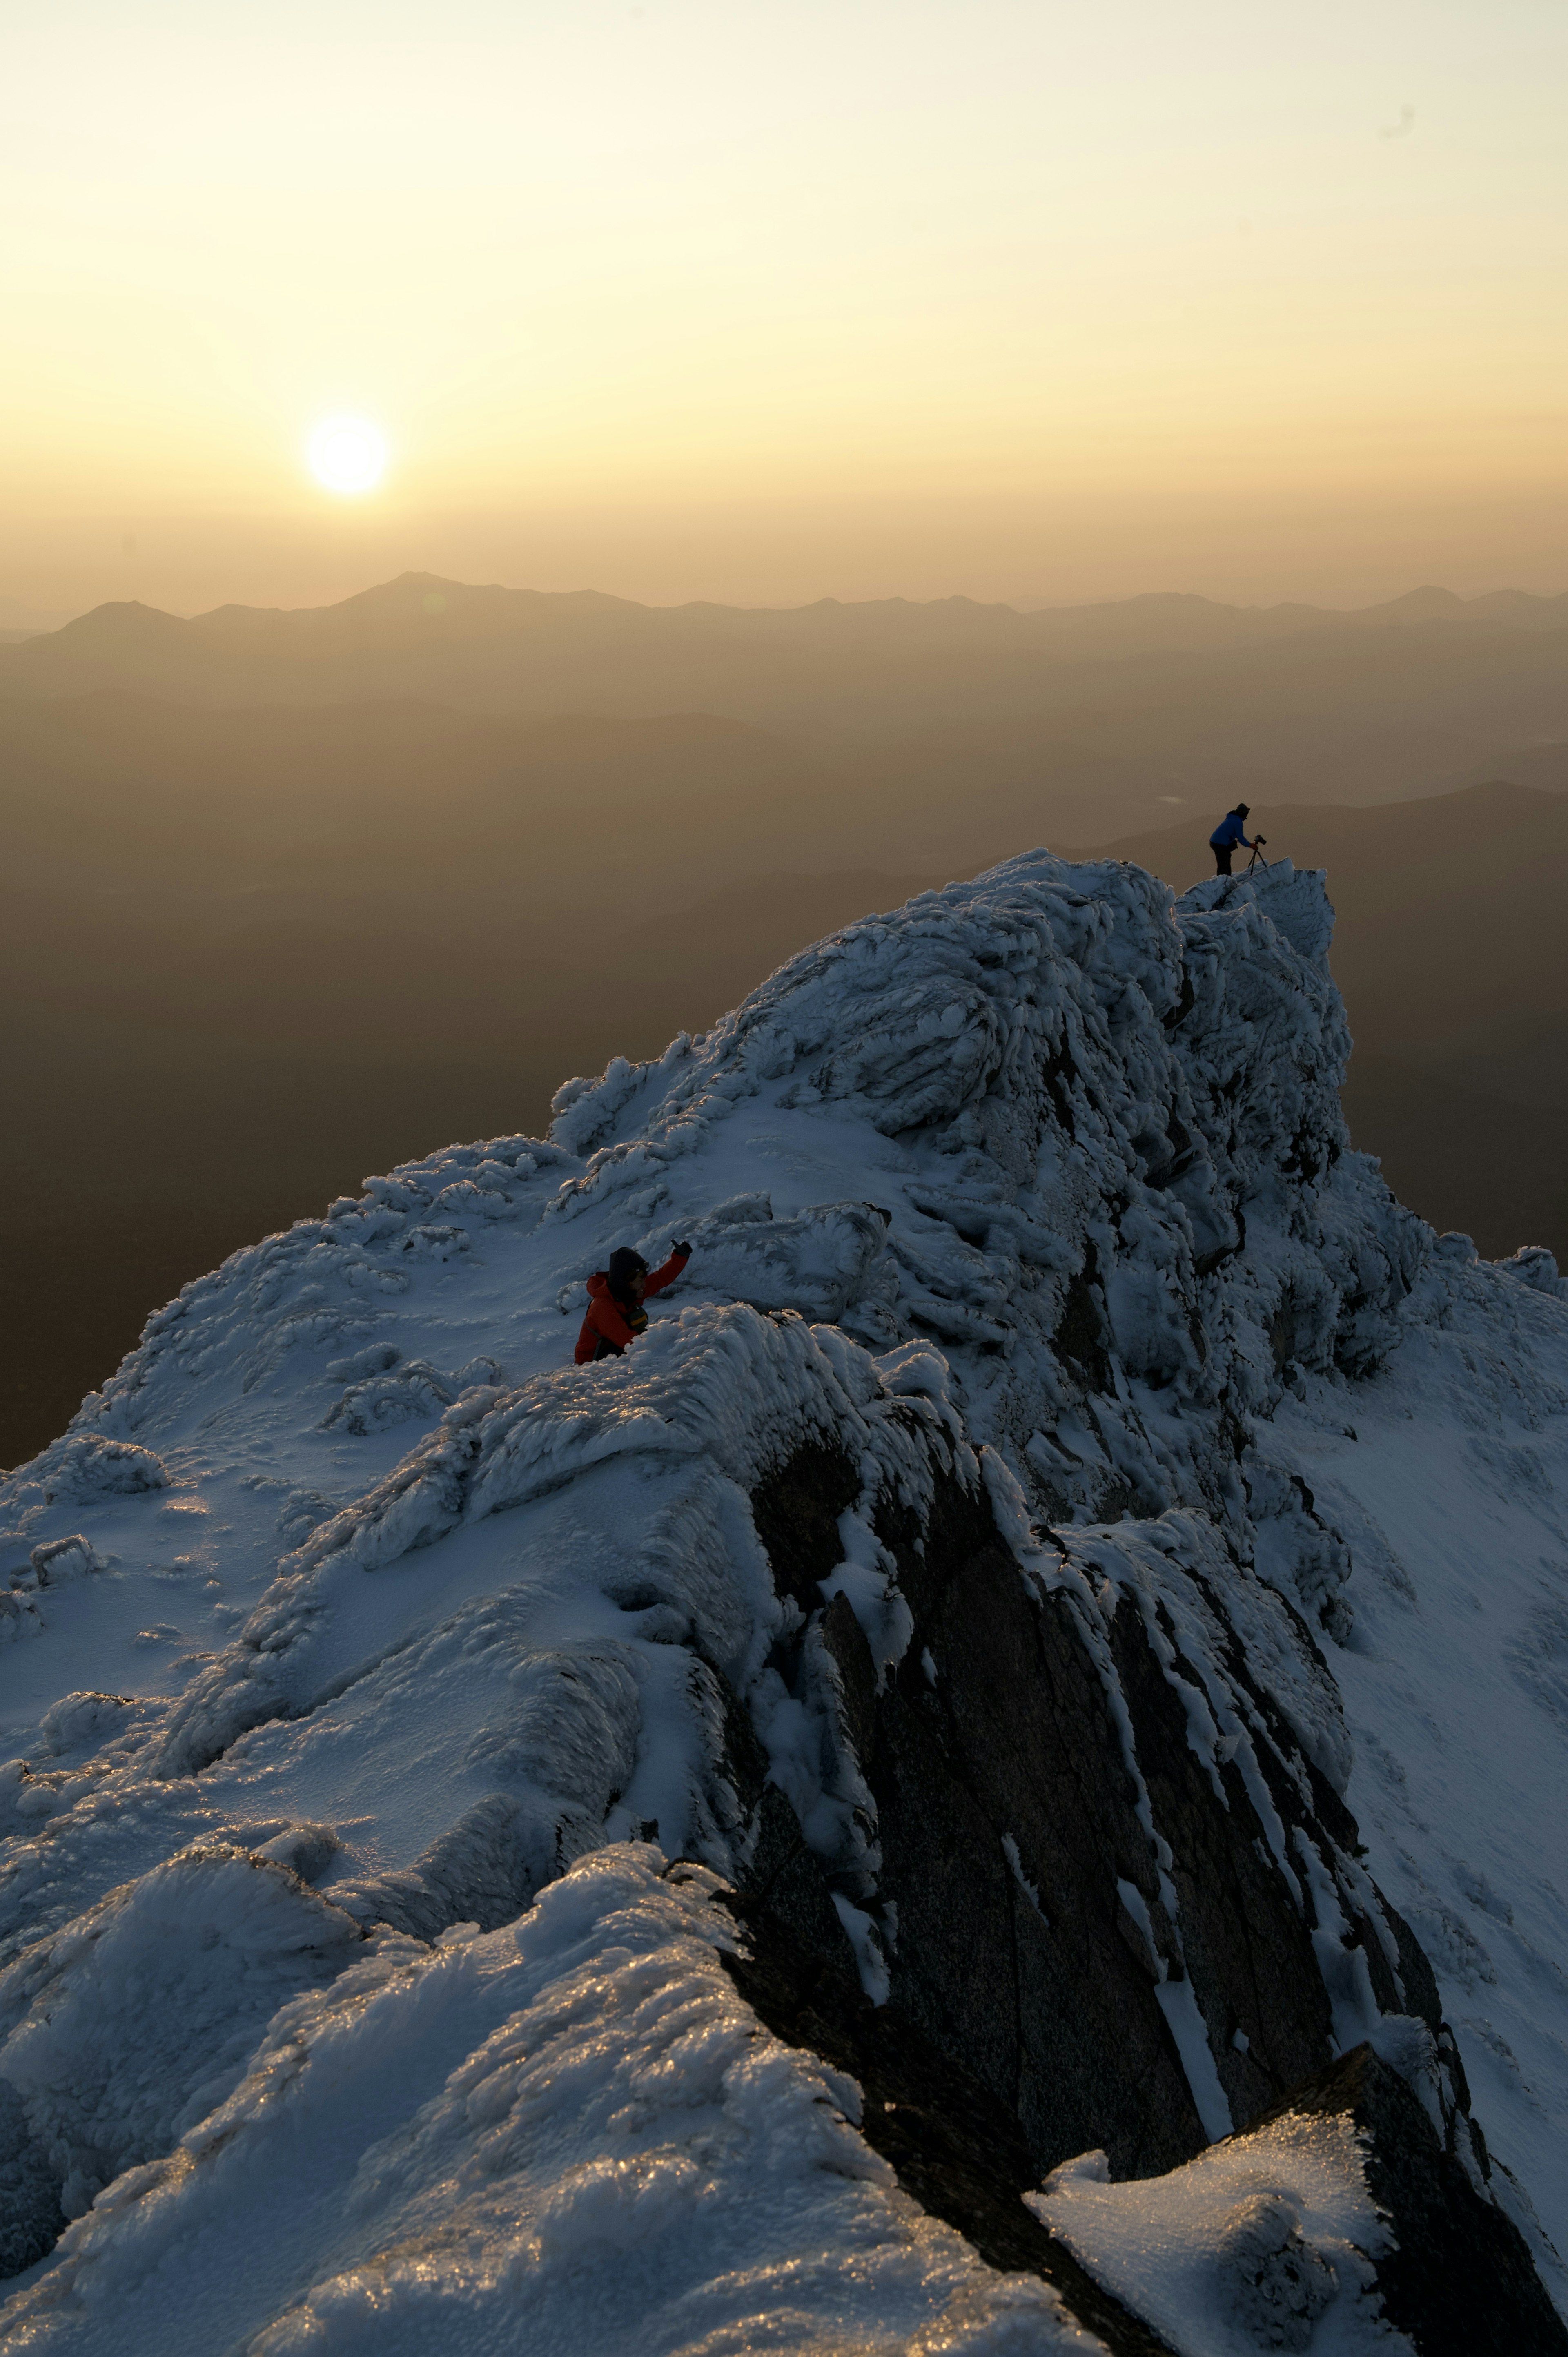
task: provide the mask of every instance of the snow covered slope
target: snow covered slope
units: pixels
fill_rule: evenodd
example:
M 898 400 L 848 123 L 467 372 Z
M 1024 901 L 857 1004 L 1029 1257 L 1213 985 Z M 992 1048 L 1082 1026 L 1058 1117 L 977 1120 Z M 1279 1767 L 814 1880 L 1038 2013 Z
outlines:
M 1325 879 L 1289 867 L 1171 897 L 1142 870 L 1033 856 L 835 936 L 792 962 L 709 1035 L 561 1091 L 551 1140 L 499 1139 L 410 1164 L 186 1289 L 63 1438 L 1 1490 L 0 2258 L 14 2276 L 0 2328 L 18 2346 L 81 2351 L 1240 2348 L 1440 2345 L 1402 2297 L 1362 2112 L 1251 2127 L 1368 2042 L 1487 2235 L 1506 2214 L 1559 2298 L 1568 2220 L 1568 1878 L 1558 1801 L 1568 1721 L 1568 1289 L 1544 1254 L 1493 1267 L 1405 1213 L 1344 1135 L 1336 1091 L 1349 1044 L 1328 969 Z M 1019 2140 L 999 2227 L 873 2080 L 886 2025 L 986 2127 L 974 2151 Z M 623 1242 L 658 1258 L 683 1236 L 694 1257 L 623 1361 L 571 1364 L 585 1276 Z M 786 1991 L 826 1975 L 804 2029 Z

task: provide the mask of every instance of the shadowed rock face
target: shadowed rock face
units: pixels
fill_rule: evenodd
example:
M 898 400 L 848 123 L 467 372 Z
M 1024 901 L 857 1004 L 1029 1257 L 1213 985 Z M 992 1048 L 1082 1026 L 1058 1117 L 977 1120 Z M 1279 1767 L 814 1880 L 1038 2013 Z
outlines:
M 1027 2141 L 1008 2107 L 935 2046 L 897 2006 L 873 2007 L 847 1971 L 801 1944 L 777 1915 L 740 1893 L 726 1900 L 744 1934 L 744 1953 L 724 1954 L 724 1966 L 758 2016 L 785 2042 L 811 2050 L 859 2082 L 863 2095 L 861 2132 L 895 2170 L 903 2191 L 964 2234 L 989 2264 L 1004 2270 L 1028 2270 L 1054 2285 L 1077 2319 L 1118 2357 L 1155 2357 L 1168 2346 L 1146 2324 L 1107 2292 L 1018 2197 L 1035 2183 L 1036 2171 Z
M 1041 2173 L 1090 2147 L 1103 2147 L 1117 2175 L 1142 2175 L 1176 2166 L 1208 2139 L 1158 1989 L 1188 1980 L 1233 2124 L 1241 2125 L 1333 2056 L 1333 2010 L 1313 1938 L 1322 1929 L 1308 1881 L 1282 1863 L 1235 1761 L 1214 1775 L 1187 1741 L 1187 1699 L 1202 1689 L 1199 1673 L 1168 1641 L 1163 1663 L 1137 1604 L 1124 1594 L 1110 1615 L 1110 1645 L 1099 1649 L 1068 1590 L 1032 1587 L 997 1527 L 986 1491 L 940 1468 L 925 1521 L 884 1499 L 876 1531 L 894 1558 L 915 1633 L 880 1691 L 868 1644 L 842 1592 L 816 1614 L 797 1643 L 796 1675 L 807 1679 L 813 1624 L 833 1664 L 838 1735 L 873 1797 L 880 1861 L 873 1890 L 845 1893 L 881 1910 L 892 2000 L 1014 2112 Z M 1273 1708 L 1270 1739 L 1253 1740 L 1267 1786 L 1258 1797 L 1329 1881 L 1382 2010 L 1404 2014 L 1430 2003 L 1430 1975 L 1408 1990 L 1391 1960 L 1415 1943 L 1354 1867 L 1355 1824 Z M 838 1562 L 836 1514 L 855 1477 L 849 1461 L 817 1445 L 777 1469 L 753 1499 L 759 1533 L 797 1604 Z
M 12 2276 L 47 2255 L 67 2222 L 59 2201 L 59 2174 L 50 2167 L 49 2157 L 29 2132 L 20 2099 L 6 2081 L 0 2080 L 0 2279 Z
M 1069 2311 L 1115 2357 L 1155 2357 L 1170 2345 L 1100 2281 L 1020 2198 L 1036 2181 L 1031 2148 L 1009 2109 L 929 2040 L 896 2004 L 875 2008 L 841 1967 L 810 1953 L 766 1907 L 737 1893 L 727 1900 L 743 1934 L 743 1951 L 723 1957 L 733 1981 L 773 2033 L 854 2075 L 863 2093 L 862 2134 L 893 2168 L 905 2192 L 963 2233 L 993 2266 L 1037 2274 L 1057 2289 Z M 1568 2334 L 1546 2296 L 1520 2233 L 1496 2205 L 1479 2196 L 1456 2155 L 1444 2147 L 1408 2082 L 1363 2045 L 1304 2082 L 1251 2125 L 1250 2136 L 1280 2118 L 1343 2117 L 1357 2130 L 1366 2186 L 1392 2233 L 1376 2265 L 1375 2293 L 1383 2320 L 1429 2357 L 1563 2357 Z M 1304 2345 L 1263 2330 L 1259 2346 Z
M 1132 1884 L 1154 1921 L 1164 1917 L 1156 1860 L 1138 1815 L 1110 1698 L 1063 1598 L 1030 1597 L 983 1501 L 950 1480 L 940 1487 L 923 1553 L 910 1530 L 897 1549 L 901 1579 L 916 1617 L 916 1638 L 875 1712 L 867 1778 L 877 1802 L 885 1865 L 878 1895 L 897 1909 L 892 1996 L 1015 2109 L 1041 2169 L 1090 2145 L 1103 2145 L 1123 2173 L 1150 2173 L 1184 2159 L 1205 2141 L 1177 2052 L 1154 1995 L 1155 1961 L 1118 1892 Z
M 1237 2132 L 1294 2111 L 1347 2110 L 1369 2138 L 1366 2181 L 1400 2238 L 1378 2271 L 1389 2318 L 1424 2352 L 1568 2347 L 1518 2229 L 1476 2190 L 1490 2170 L 1428 1964 L 1412 1932 L 1356 1863 L 1356 1824 L 1272 1699 L 1252 1683 L 1254 1790 L 1230 1758 L 1215 1776 L 1188 1738 L 1187 1706 L 1203 1677 L 1181 1653 L 1163 1604 L 1148 1619 L 1124 1593 L 1109 1614 L 1110 1645 L 1098 1648 L 1075 1598 L 1026 1579 L 982 1488 L 939 1466 L 925 1517 L 882 1500 L 876 1525 L 915 1623 L 901 1660 L 883 1681 L 844 1594 L 817 1605 L 794 1640 L 790 1667 L 803 1692 L 824 1654 L 831 1661 L 838 1742 L 860 1770 L 875 1812 L 875 1881 L 844 1890 L 884 1928 L 888 2002 L 875 2009 L 849 1982 L 850 1950 L 822 1872 L 745 1732 L 733 1767 L 759 1824 L 747 1894 L 736 1900 L 753 1953 L 728 1968 L 769 2027 L 856 2074 L 867 2093 L 865 2131 L 918 2199 L 962 2230 L 993 2263 L 1041 2273 L 1113 2351 L 1162 2345 L 1116 2302 L 1096 2308 L 1077 2262 L 1015 2199 L 1069 2156 L 1101 2147 L 1117 2179 L 1176 2169 L 1208 2147 L 1194 2056 L 1173 2034 L 1181 1986 Z M 752 1500 L 759 1534 L 798 1606 L 838 1563 L 837 1515 L 856 1478 L 849 1458 L 815 1443 L 770 1474 Z M 1355 1972 L 1380 2013 L 1423 2022 L 1436 2044 L 1429 2082 L 1444 2118 L 1443 2141 L 1405 2079 L 1362 2046 L 1336 2062 L 1335 2002 Z M 1249 1675 L 1233 1631 L 1229 1672 Z

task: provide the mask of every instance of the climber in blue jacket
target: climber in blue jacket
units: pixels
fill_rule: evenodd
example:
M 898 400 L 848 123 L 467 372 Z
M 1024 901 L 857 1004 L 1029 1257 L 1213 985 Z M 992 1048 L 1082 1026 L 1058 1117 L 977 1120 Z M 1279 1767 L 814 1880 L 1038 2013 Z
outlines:
M 1209 838 L 1210 846 L 1215 852 L 1218 875 L 1231 876 L 1232 852 L 1238 845 L 1251 849 L 1255 846 L 1245 834 L 1244 823 L 1250 814 L 1249 805 L 1241 802 L 1224 818 Z M 1260 835 L 1255 842 L 1260 845 L 1267 840 Z

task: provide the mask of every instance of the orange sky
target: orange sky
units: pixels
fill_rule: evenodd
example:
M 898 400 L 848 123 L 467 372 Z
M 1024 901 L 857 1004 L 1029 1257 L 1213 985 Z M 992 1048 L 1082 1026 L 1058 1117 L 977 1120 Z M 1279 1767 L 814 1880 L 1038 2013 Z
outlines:
M 1093 11 L 1033 0 L 647 0 L 643 5 L 504 0 L 278 0 L 263 13 L 223 0 L 56 0 L 0 36 L 0 595 L 51 611 L 129 594 L 178 608 L 332 597 L 404 566 L 661 598 L 969 594 L 1056 600 L 1163 587 L 1354 603 L 1436 577 L 1456 587 L 1563 587 L 1568 498 L 1568 142 L 1561 136 L 1568 17 L 1556 0 L 1111 1 Z M 373 419 L 392 449 L 383 486 L 349 501 L 321 490 L 304 463 L 311 426 L 342 409 Z

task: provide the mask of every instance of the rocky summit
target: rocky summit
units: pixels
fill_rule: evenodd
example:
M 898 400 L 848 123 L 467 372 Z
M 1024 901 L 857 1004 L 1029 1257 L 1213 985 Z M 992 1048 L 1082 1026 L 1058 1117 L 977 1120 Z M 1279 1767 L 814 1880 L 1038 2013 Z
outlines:
M 710 1032 L 559 1091 L 551 1135 L 469 1144 L 403 1166 L 186 1288 L 61 1438 L 1 1488 L 0 2343 L 88 2357 L 559 2352 L 590 2357 L 1326 2352 L 1568 2352 L 1568 1285 L 1539 1249 L 1496 1265 L 1405 1211 L 1346 1133 L 1337 1095 L 1348 1055 L 1325 877 L 1278 866 L 1173 897 L 1139 868 L 1032 855 L 837 933 L 796 958 Z M 623 1244 L 660 1264 L 679 1239 L 693 1254 L 623 1358 L 574 1364 L 585 1278 Z

